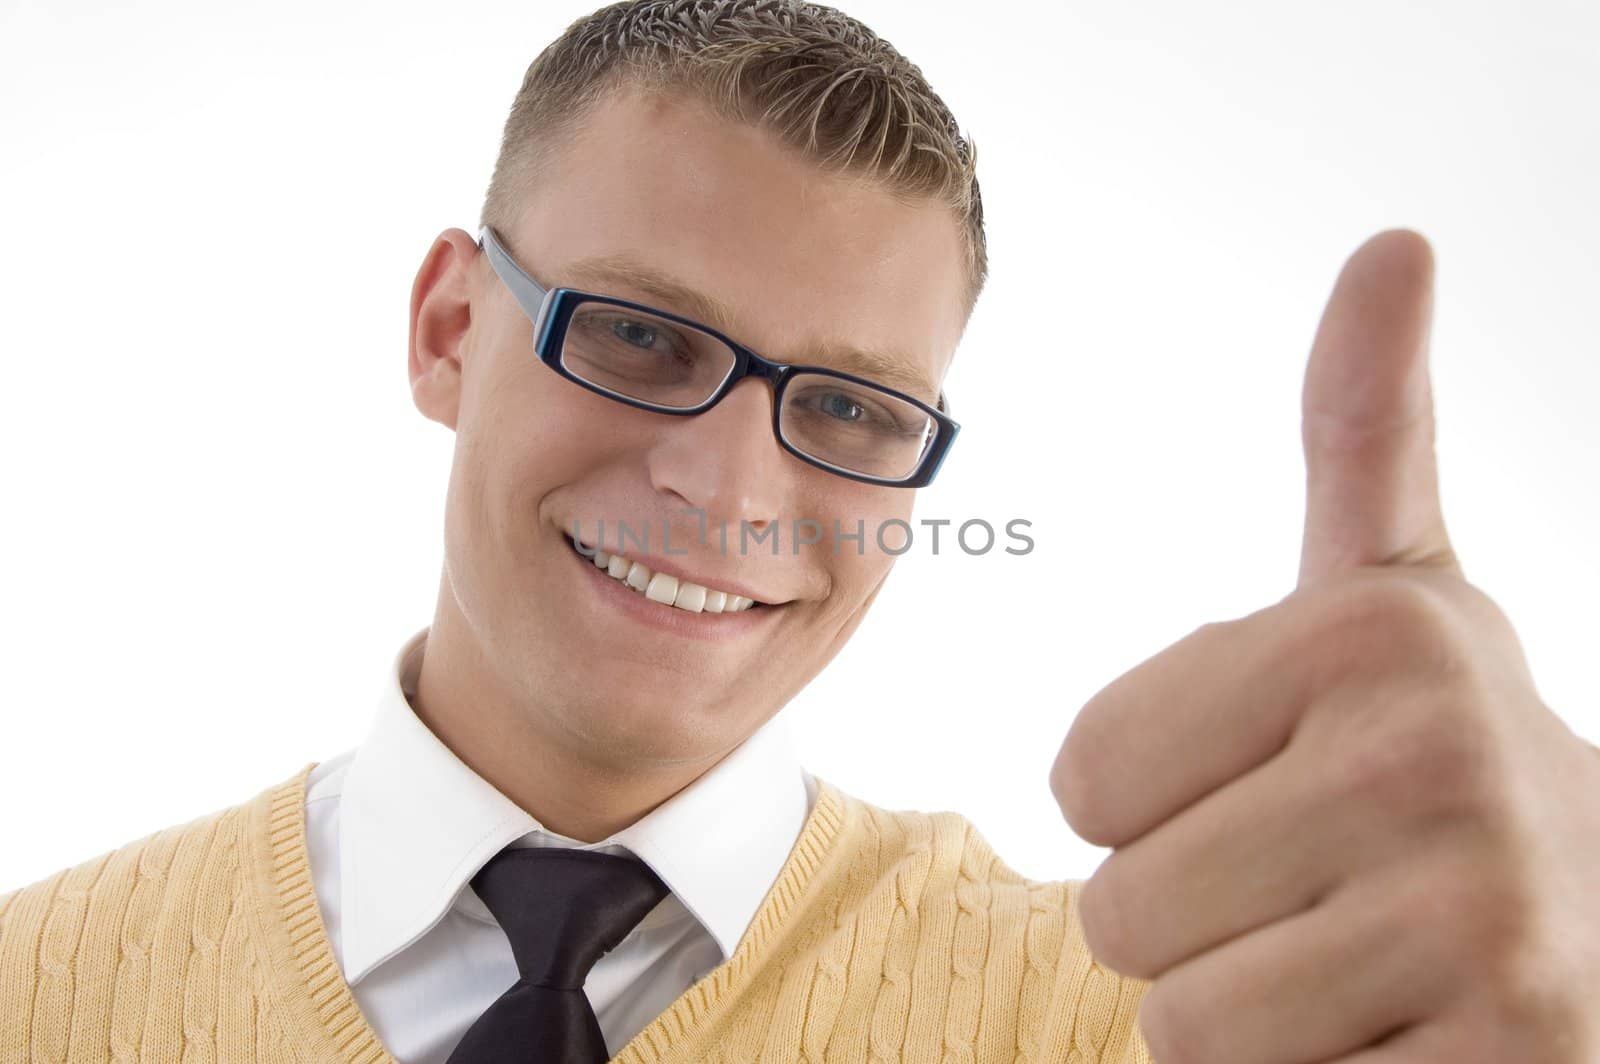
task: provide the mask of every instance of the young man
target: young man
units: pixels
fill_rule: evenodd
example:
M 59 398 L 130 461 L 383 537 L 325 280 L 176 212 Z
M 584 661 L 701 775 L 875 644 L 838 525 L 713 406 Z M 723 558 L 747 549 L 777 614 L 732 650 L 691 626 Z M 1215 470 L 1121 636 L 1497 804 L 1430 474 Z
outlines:
M 478 234 L 447 229 L 426 254 L 412 289 L 409 372 L 418 411 L 455 431 L 440 594 L 432 623 L 401 648 L 366 741 L 228 808 L 160 832 L 0 898 L 0 1055 L 7 1059 L 302 1061 L 1103 1060 L 1400 1061 L 1406 1051 L 1589 1045 L 1581 992 L 1593 993 L 1599 951 L 1559 950 L 1533 930 L 1554 917 L 1594 946 L 1595 912 L 1575 857 L 1541 887 L 1512 859 L 1537 808 L 1543 845 L 1600 830 L 1594 753 L 1535 711 L 1507 629 L 1461 581 L 1441 532 L 1424 434 L 1427 247 L 1407 234 L 1385 234 L 1352 259 L 1325 319 L 1306 387 L 1311 500 L 1301 591 L 1258 616 L 1204 629 L 1125 678 L 1085 709 L 1051 781 L 1075 829 L 1120 851 L 1086 884 L 1030 881 L 1008 868 L 961 816 L 878 809 L 800 770 L 776 715 L 854 633 L 893 565 L 884 537 L 955 438 L 940 386 L 986 275 L 982 214 L 971 148 L 915 67 L 860 25 L 825 7 L 775 2 L 632 2 L 580 19 L 534 63 L 512 109 Z M 1473 878 L 1484 898 L 1454 892 L 1442 918 L 1412 919 L 1441 867 Z M 1362 706 L 1403 684 L 1415 712 L 1383 732 Z M 1523 796 L 1535 761 L 1570 769 L 1547 808 Z M 1515 713 L 1530 738 L 1486 752 L 1487 722 Z M 1433 787 L 1400 786 L 1425 764 Z M 1337 692 L 1344 711 L 1314 715 Z

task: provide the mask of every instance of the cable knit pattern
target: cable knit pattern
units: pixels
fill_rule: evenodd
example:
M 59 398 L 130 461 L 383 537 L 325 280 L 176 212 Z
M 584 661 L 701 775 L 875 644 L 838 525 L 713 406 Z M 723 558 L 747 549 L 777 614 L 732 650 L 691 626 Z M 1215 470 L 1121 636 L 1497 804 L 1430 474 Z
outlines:
M 818 779 L 818 797 L 802 833 L 733 955 L 686 991 L 623 1048 L 614 1060 L 628 1064 L 779 1061 L 1150 1064 L 1134 1020 L 1145 985 L 1096 964 L 1083 945 L 1075 908 L 1081 881 L 1032 881 L 1008 868 L 966 818 L 951 812 L 890 811 L 859 800 Z M 304 798 L 311 765 L 241 804 L 158 832 L 0 897 L 0 1062 L 103 1062 L 393 1064 L 346 985 L 317 907 L 306 850 Z

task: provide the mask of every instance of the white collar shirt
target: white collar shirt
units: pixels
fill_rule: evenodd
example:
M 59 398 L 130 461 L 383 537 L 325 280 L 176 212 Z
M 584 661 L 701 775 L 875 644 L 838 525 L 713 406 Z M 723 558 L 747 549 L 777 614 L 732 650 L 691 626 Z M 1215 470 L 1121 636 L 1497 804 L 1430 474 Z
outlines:
M 357 1004 L 390 1053 L 403 1064 L 443 1064 L 466 1030 L 518 977 L 509 942 L 468 881 L 498 851 L 509 846 L 563 846 L 636 857 L 649 865 L 670 891 L 591 971 L 584 988 L 612 1056 L 701 977 L 730 957 L 792 850 L 816 798 L 816 781 L 801 768 L 781 711 L 705 774 L 633 824 L 592 845 L 551 832 L 458 758 L 416 715 L 411 704 L 428 629 L 408 638 L 384 676 L 375 716 L 361 744 L 315 766 L 306 783 L 307 844 L 313 883 L 328 935 Z

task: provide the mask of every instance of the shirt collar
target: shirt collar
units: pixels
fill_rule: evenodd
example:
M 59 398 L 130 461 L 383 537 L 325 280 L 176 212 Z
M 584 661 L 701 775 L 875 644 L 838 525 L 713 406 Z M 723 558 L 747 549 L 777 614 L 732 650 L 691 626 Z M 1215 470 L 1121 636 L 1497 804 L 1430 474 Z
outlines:
M 347 982 L 353 985 L 380 963 L 412 944 L 444 916 L 478 870 L 503 848 L 533 832 L 562 844 L 594 849 L 622 846 L 645 862 L 718 943 L 724 961 L 731 956 L 790 853 L 809 813 L 808 789 L 781 711 L 697 780 L 633 824 L 590 846 L 551 832 L 463 762 L 416 715 L 410 703 L 428 631 L 425 627 L 405 642 L 384 678 L 375 718 L 349 764 L 341 786 L 339 841 L 342 951 Z

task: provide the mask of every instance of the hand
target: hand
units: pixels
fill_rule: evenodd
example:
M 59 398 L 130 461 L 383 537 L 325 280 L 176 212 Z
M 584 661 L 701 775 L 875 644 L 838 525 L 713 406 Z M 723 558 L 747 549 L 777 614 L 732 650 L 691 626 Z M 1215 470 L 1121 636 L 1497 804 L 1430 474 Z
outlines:
M 1434 267 L 1430 246 L 1413 231 L 1392 230 L 1371 237 L 1342 269 L 1316 334 L 1302 392 L 1307 504 L 1298 587 L 1278 603 L 1236 620 L 1207 624 L 1116 680 L 1082 708 L 1051 771 L 1051 787 L 1071 828 L 1088 842 L 1114 849 L 1080 892 L 1081 930 L 1094 957 L 1118 972 L 1147 981 L 1139 1025 L 1157 1064 L 1399 1064 L 1403 1062 L 1588 1062 L 1600 1059 L 1600 755 L 1541 703 L 1514 631 L 1494 603 L 1466 581 L 1445 531 L 1438 491 L 1427 357 Z

